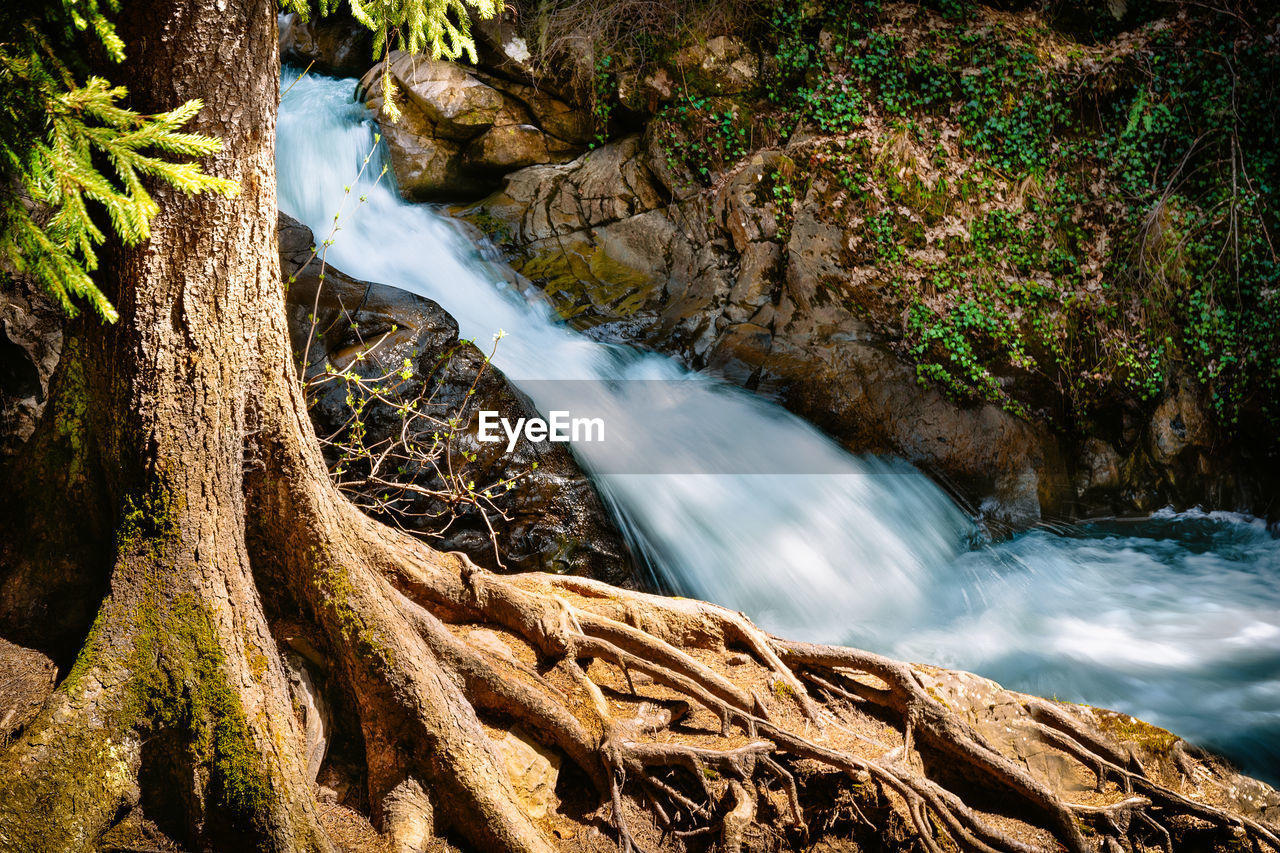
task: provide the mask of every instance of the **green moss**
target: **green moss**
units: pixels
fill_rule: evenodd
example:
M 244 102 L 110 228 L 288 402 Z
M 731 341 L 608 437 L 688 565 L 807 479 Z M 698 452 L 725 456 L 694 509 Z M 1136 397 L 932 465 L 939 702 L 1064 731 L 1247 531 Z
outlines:
M 1169 755 L 1180 738 L 1172 733 L 1133 717 L 1104 709 L 1092 709 L 1100 727 L 1104 732 L 1118 740 L 1130 742 L 1152 755 L 1163 757 Z
M 652 291 L 662 283 L 647 270 L 634 268 L 618 258 L 605 246 L 571 241 L 560 250 L 537 255 L 516 264 L 519 273 L 544 284 L 545 292 L 562 318 L 572 320 L 584 314 L 593 315 L 602 313 L 616 317 L 630 317 L 651 299 Z
M 346 569 L 332 561 L 327 554 L 313 549 L 314 569 L 312 584 L 318 594 L 320 606 L 326 610 L 335 623 L 345 642 L 367 660 L 379 662 L 388 667 L 394 666 L 395 655 L 374 629 L 370 628 L 352 603 L 356 593 Z
M 102 719 L 88 719 L 88 715 L 55 718 L 47 713 L 26 728 L 35 750 L 48 743 L 52 748 L 42 750 L 43 763 L 37 768 L 10 765 L 14 752 L 0 758 L 0 838 L 4 838 L 7 850 L 48 850 L 81 849 L 91 843 L 109 809 L 114 809 L 131 788 L 134 779 L 132 749 L 116 735 L 120 732 Z
M 270 786 L 259 749 L 254 745 L 247 718 L 237 694 L 227 680 L 224 653 L 217 638 L 212 615 L 194 595 L 184 594 L 168 603 L 148 599 L 137 613 L 139 624 L 132 658 L 134 701 L 145 726 L 188 732 L 192 762 L 210 768 L 211 795 L 232 815 L 249 822 L 268 805 Z
M 50 413 L 54 433 L 45 453 L 51 467 L 56 469 L 57 479 L 70 484 L 79 482 L 86 470 L 89 403 L 85 371 L 79 338 L 68 334 L 64 343 L 61 358 L 62 369 L 58 375 L 58 384 L 51 391 Z
M 117 528 L 117 549 L 120 554 L 163 562 L 170 549 L 181 537 L 181 514 L 186 505 L 184 499 L 169 489 L 162 471 L 153 481 L 149 489 L 140 495 L 125 495 L 123 509 Z
M 473 212 L 467 214 L 465 218 L 477 227 L 492 241 L 499 244 L 509 243 L 511 239 L 511 231 L 507 225 L 496 217 L 485 207 L 480 207 Z
M 127 613 L 111 602 L 99 614 L 62 689 L 74 697 L 85 688 L 86 675 L 119 664 L 132 674 L 124 701 L 112 707 L 98 706 L 99 726 L 67 729 L 71 748 L 57 751 L 68 761 L 83 765 L 82 772 L 99 776 L 114 772 L 132 774 L 119 745 L 111 740 L 112 734 L 136 728 L 144 738 L 164 730 L 185 745 L 191 765 L 208 770 L 210 801 L 238 825 L 252 826 L 269 804 L 271 785 L 259 748 L 255 745 L 245 711 L 227 677 L 225 655 L 219 643 L 210 612 L 193 594 L 183 594 L 167 602 L 152 590 Z M 133 643 L 121 660 L 109 660 L 112 650 L 107 631 L 128 631 Z
M 227 677 L 225 655 L 217 637 L 211 613 L 193 594 L 184 594 L 166 602 L 152 588 L 128 615 L 113 621 L 111 611 L 120 617 L 119 608 L 109 604 L 99 615 L 67 680 L 74 690 L 86 673 L 110 662 L 103 659 L 110 651 L 104 634 L 113 623 L 120 631 L 131 630 L 133 645 L 122 664 L 132 673 L 128 695 L 118 712 L 117 725 L 135 726 L 145 732 L 163 730 L 178 734 L 187 747 L 192 765 L 208 768 L 212 801 L 226 810 L 233 819 L 249 826 L 268 804 L 270 785 L 259 749 L 254 745 L 245 711 Z

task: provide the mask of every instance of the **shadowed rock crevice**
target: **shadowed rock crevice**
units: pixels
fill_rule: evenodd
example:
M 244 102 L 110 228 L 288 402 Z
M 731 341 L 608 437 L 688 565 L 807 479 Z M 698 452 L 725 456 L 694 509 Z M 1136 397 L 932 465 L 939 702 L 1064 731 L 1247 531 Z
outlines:
M 478 483 L 515 480 L 514 489 L 499 496 L 498 504 L 510 518 L 491 513 L 492 535 L 474 507 L 461 508 L 457 519 L 436 502 L 425 498 L 406 507 L 404 516 L 387 520 L 428 536 L 436 548 L 462 551 L 481 565 L 495 569 L 495 537 L 507 570 L 583 574 L 626 586 L 635 583 L 628 550 L 594 488 L 562 443 L 521 441 L 510 455 L 504 443 L 480 442 L 476 437 L 479 410 L 494 410 L 511 419 L 537 416 L 536 408 L 487 361 L 486 354 L 471 343 L 459 340 L 457 322 L 437 303 L 391 286 L 358 281 L 331 267 L 324 270 L 313 254 L 314 239 L 309 229 L 281 213 L 279 237 L 283 275 L 293 278 L 286 300 L 293 348 L 300 354 L 311 343 L 305 359 L 307 376 L 315 376 L 329 365 L 338 369 L 351 368 L 368 379 L 404 369 L 393 398 L 407 404 L 426 390 L 434 413 L 443 419 L 465 410 L 466 423 L 452 452 L 461 460 L 464 455 L 476 455 L 466 468 Z M 333 383 L 314 390 L 308 403 L 319 436 L 333 436 L 348 427 L 353 414 L 345 384 Z M 373 445 L 402 429 L 404 421 L 388 404 L 376 403 L 363 412 L 367 444 Z M 439 488 L 436 478 L 422 473 L 421 486 Z M 430 445 L 431 435 L 422 435 L 415 440 Z

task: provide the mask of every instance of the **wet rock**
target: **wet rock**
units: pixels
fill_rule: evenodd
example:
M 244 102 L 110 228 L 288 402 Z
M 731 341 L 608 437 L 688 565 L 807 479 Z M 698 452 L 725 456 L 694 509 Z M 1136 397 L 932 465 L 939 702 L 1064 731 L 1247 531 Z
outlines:
M 415 399 L 423 388 L 433 388 L 432 412 L 448 418 L 464 412 L 465 425 L 455 451 L 476 456 L 467 468 L 473 480 L 482 485 L 518 477 L 514 488 L 496 499 L 510 518 L 490 514 L 506 570 L 584 574 L 624 586 L 633 583 L 627 550 L 595 491 L 563 444 L 522 442 L 508 455 L 505 444 L 477 441 L 478 410 L 493 408 L 512 418 L 534 416 L 537 410 L 469 343 L 459 341 L 456 321 L 436 303 L 393 287 L 357 281 L 329 266 L 317 299 L 318 263 L 310 258 L 313 238 L 308 228 L 282 215 L 279 234 L 282 266 L 286 275 L 296 276 L 286 297 L 291 336 L 299 357 L 310 346 L 304 361 L 312 377 L 327 363 L 338 368 L 350 367 L 367 378 L 405 369 L 410 375 L 394 392 L 406 402 Z M 484 518 L 470 506 L 442 532 L 449 515 L 427 518 L 446 509 L 433 499 L 421 498 L 399 521 L 435 537 L 431 543 L 442 550 L 461 550 L 482 566 L 499 568 Z M 339 429 L 351 416 L 346 387 L 335 383 L 310 393 L 311 412 L 319 434 L 328 436 Z M 403 427 L 402 418 L 389 406 L 376 404 L 365 411 L 369 444 Z M 441 488 L 438 479 L 422 474 L 421 486 Z M 379 342 L 372 356 L 359 356 L 373 340 Z M 474 395 L 468 394 L 478 374 Z
M 633 137 L 594 151 L 564 167 L 543 166 L 516 172 L 503 189 L 466 214 L 501 222 L 512 242 L 524 248 L 517 268 L 546 291 L 559 311 L 582 327 L 619 322 L 658 322 L 673 327 L 692 317 L 695 324 L 705 322 L 692 305 L 674 305 L 659 319 L 652 316 L 667 300 L 666 285 L 711 263 L 715 248 L 682 239 L 679 226 L 663 208 L 662 189 L 647 166 L 640 140 Z
M 1174 376 L 1151 416 L 1144 434 L 1133 446 L 1122 470 L 1144 478 L 1150 484 L 1149 491 L 1159 498 L 1159 505 L 1218 507 L 1276 515 L 1274 496 L 1279 476 L 1265 440 L 1251 442 L 1226 434 L 1215 426 L 1209 389 L 1191 376 L 1181 374 Z
M 766 327 L 751 323 L 738 323 L 727 328 L 718 338 L 707 360 L 707 367 L 723 376 L 731 382 L 750 388 L 757 379 L 761 366 L 767 359 L 772 346 L 772 335 Z
M 537 164 L 566 162 L 580 152 L 589 117 L 533 87 L 467 69 L 456 63 L 431 60 L 397 51 L 362 77 L 359 90 L 370 108 L 375 110 L 390 151 L 391 166 L 404 196 L 420 200 L 470 197 L 493 188 L 505 172 Z M 397 103 L 402 117 L 393 123 L 385 114 L 382 81 L 384 70 L 401 97 Z
M 504 103 L 500 94 L 471 77 L 459 65 L 433 61 L 394 51 L 387 61 L 374 67 L 361 80 L 360 89 L 369 107 L 376 111 L 383 137 L 387 142 L 391 166 L 402 194 L 411 199 L 428 200 L 449 196 L 465 196 L 483 191 L 487 184 L 469 172 L 462 161 L 464 142 L 490 129 Z M 399 95 L 400 118 L 393 122 L 383 112 L 382 68 L 389 63 L 388 76 Z
M 1081 478 L 1078 482 L 1078 488 L 1081 492 L 1092 490 L 1112 490 L 1120 487 L 1120 470 L 1121 458 L 1111 444 L 1099 438 L 1092 438 L 1087 440 L 1081 453 L 1080 462 Z
M 463 143 L 490 128 L 502 104 L 500 95 L 467 75 L 461 68 L 450 63 L 434 62 L 402 54 L 393 54 L 389 76 L 400 95 L 400 118 L 394 122 L 385 118 L 381 85 L 382 63 L 369 71 L 360 83 L 367 104 L 377 112 L 382 133 L 387 143 L 392 170 L 402 193 L 410 199 L 429 200 L 451 195 L 462 196 L 483 191 L 486 184 L 469 173 L 462 161 Z M 475 96 L 479 102 L 465 108 L 467 96 Z M 448 89 L 454 82 L 459 84 L 455 93 L 449 96 Z M 437 119 L 442 116 L 447 119 L 443 124 Z
M 371 31 L 349 17 L 340 14 L 304 21 L 295 13 L 285 13 L 278 16 L 280 53 L 282 63 L 290 63 L 303 67 L 311 66 L 313 71 L 336 76 L 357 76 L 363 73 L 373 61 L 373 39 Z
M 461 160 L 462 149 L 460 145 L 434 137 L 431 128 L 416 114 L 408 113 L 394 124 L 383 123 L 383 134 L 388 146 L 392 168 L 400 191 L 408 198 L 418 200 L 432 200 L 455 194 L 464 195 L 482 191 L 484 184 L 468 173 Z
M 60 355 L 63 337 L 63 314 L 38 288 L 24 278 L 16 277 L 0 285 L 0 350 L 0 457 L 14 453 L 33 433 L 47 400 L 49 384 Z
M 1150 448 L 1153 458 L 1167 465 L 1172 465 L 1182 457 L 1208 451 L 1213 443 L 1213 427 L 1207 413 L 1204 389 L 1188 376 L 1179 376 L 1152 416 L 1150 427 Z

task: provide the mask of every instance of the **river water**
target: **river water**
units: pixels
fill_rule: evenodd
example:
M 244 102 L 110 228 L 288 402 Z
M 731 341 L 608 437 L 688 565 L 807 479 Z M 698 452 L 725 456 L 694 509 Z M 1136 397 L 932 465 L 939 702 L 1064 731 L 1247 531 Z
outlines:
M 514 290 L 510 275 L 436 209 L 402 201 L 389 173 L 377 180 L 385 152 L 374 146 L 375 125 L 353 97 L 355 81 L 309 76 L 295 83 L 280 105 L 277 153 L 279 207 L 325 237 L 342 211 L 327 260 L 350 275 L 415 292 L 439 302 L 483 349 L 503 329 L 493 361 L 543 410 L 573 408 L 630 427 L 622 439 L 573 446 L 656 585 L 743 611 L 765 627 L 791 637 L 857 645 L 897 657 L 974 671 L 1014 689 L 1122 710 L 1222 752 L 1249 773 L 1280 783 L 1280 540 L 1259 520 L 1230 513 L 1161 512 L 1145 519 L 1037 529 L 995 544 L 981 542 L 974 524 L 930 480 L 903 462 L 850 455 L 805 422 L 764 399 L 691 372 L 665 356 L 591 339 L 568 328 L 543 304 Z M 655 389 L 666 389 L 670 405 L 655 405 Z

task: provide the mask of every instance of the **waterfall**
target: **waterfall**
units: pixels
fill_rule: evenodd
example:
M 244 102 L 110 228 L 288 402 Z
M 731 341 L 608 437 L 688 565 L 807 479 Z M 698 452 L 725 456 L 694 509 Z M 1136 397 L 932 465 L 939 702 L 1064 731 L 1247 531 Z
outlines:
M 327 253 L 327 261 L 358 278 L 391 284 L 438 301 L 457 319 L 462 334 L 485 346 L 502 329 L 493 362 L 544 411 L 572 407 L 601 416 L 615 430 L 626 424 L 635 440 L 575 445 L 574 450 L 588 474 L 604 469 L 631 473 L 600 473 L 595 483 L 661 583 L 685 595 L 709 599 L 749 613 L 771 629 L 813 638 L 838 636 L 852 625 L 876 620 L 895 609 L 913 607 L 928 576 L 960 553 L 969 522 L 935 484 L 907 465 L 851 456 L 801 419 L 756 396 L 723 383 L 697 377 L 666 356 L 594 341 L 566 327 L 542 304 L 517 294 L 501 268 L 483 260 L 467 237 L 431 207 L 403 202 L 388 175 L 374 182 L 381 169 L 379 149 L 350 197 L 344 193 L 373 147 L 373 131 L 362 108 L 351 102 L 352 83 L 308 76 L 291 90 L 280 114 L 278 168 L 281 209 L 310 226 L 322 240 L 340 208 L 344 222 Z M 805 460 L 801 474 L 753 474 L 750 467 L 774 454 Z M 673 386 L 679 402 L 655 411 L 653 385 Z M 720 474 L 703 474 L 714 461 Z
M 474 243 L 441 212 L 400 199 L 389 174 L 375 181 L 384 163 L 367 110 L 352 101 L 354 82 L 309 76 L 296 83 L 281 104 L 277 161 L 281 209 L 310 226 L 324 240 L 339 210 L 343 216 L 326 260 L 353 276 L 396 286 L 436 300 L 457 318 L 462 334 L 483 345 L 503 329 L 493 362 L 544 411 L 585 409 L 626 433 L 619 439 L 573 446 L 630 542 L 662 586 L 743 611 L 767 628 L 794 637 L 848 643 L 903 657 L 977 671 L 1014 688 L 1121 709 L 1223 750 L 1248 770 L 1275 779 L 1280 760 L 1280 542 L 1260 521 L 1226 514 L 1160 514 L 1139 523 L 1031 531 L 1002 544 L 972 547 L 973 524 L 934 483 L 904 462 L 850 455 L 811 426 L 767 400 L 688 370 L 665 356 L 587 338 L 563 325 L 542 302 L 515 291 L 509 270 L 482 257 Z

